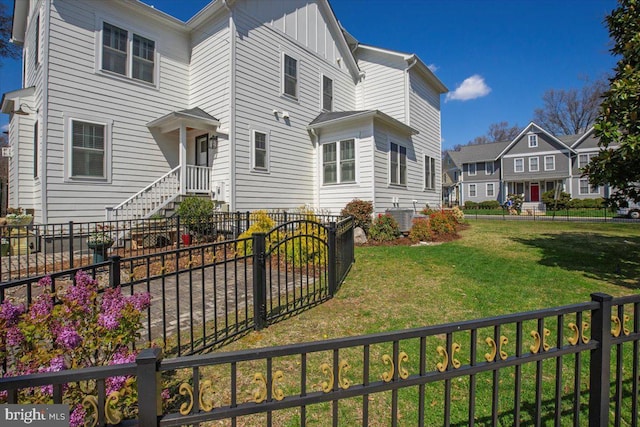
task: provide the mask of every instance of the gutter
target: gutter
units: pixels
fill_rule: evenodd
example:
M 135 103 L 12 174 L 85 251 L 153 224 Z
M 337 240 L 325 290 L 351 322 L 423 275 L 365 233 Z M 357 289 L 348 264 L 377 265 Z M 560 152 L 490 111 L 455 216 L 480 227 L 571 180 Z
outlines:
M 416 56 L 412 54 L 412 56 L 406 59 L 409 65 L 405 70 L 405 98 L 404 102 L 405 106 L 405 123 L 410 126 L 411 125 L 410 114 L 410 98 L 409 94 L 410 90 L 410 80 L 409 73 L 412 68 L 417 64 L 418 60 Z
M 46 19 L 44 27 L 43 47 L 47 47 L 43 49 L 42 66 L 42 84 L 47 89 L 42 92 L 41 106 L 42 112 L 42 139 L 41 143 L 42 155 L 40 185 L 41 183 L 41 198 L 42 224 L 48 224 L 48 155 L 48 131 L 49 127 L 48 112 L 49 82 L 49 74 L 50 26 L 50 19 L 51 0 L 44 2 L 44 15 Z
M 230 120 L 228 142 L 229 140 L 229 163 L 230 177 L 229 200 L 229 211 L 236 211 L 236 167 L 235 163 L 236 150 L 235 141 L 236 119 L 236 101 L 235 97 L 236 91 L 236 30 L 233 12 L 229 4 L 229 0 L 222 0 L 222 5 L 229 13 L 229 33 L 230 41 L 229 46 L 230 50 L 229 54 L 230 66 L 230 89 L 229 96 Z M 196 21 L 195 16 L 192 21 Z M 216 3 L 214 1 L 210 6 Z

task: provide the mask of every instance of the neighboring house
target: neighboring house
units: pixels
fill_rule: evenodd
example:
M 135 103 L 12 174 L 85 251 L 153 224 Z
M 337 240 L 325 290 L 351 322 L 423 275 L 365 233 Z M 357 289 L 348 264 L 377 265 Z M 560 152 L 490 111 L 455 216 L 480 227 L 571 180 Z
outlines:
M 83 221 L 110 218 L 147 217 L 182 195 L 199 193 L 211 196 L 220 210 L 293 209 L 303 205 L 337 214 L 353 197 L 373 201 L 377 213 L 388 208 L 440 203 L 440 95 L 448 90 L 417 56 L 363 45 L 341 28 L 327 0 L 294 0 L 267 2 L 259 0 L 214 0 L 186 23 L 135 0 L 90 1 L 68 0 L 14 0 L 13 41 L 23 45 L 23 88 L 4 94 L 1 111 L 10 115 L 9 139 L 13 150 L 10 167 L 10 206 L 35 209 L 37 222 Z
M 459 151 L 446 151 L 443 161 L 449 176 L 458 177 L 446 188 L 456 188 L 458 197 L 450 203 L 463 205 L 468 201 L 478 202 L 494 200 L 504 203 L 509 194 L 522 194 L 526 203 L 533 207 L 544 209 L 541 196 L 545 192 L 558 188 L 577 199 L 604 197 L 609 195 L 609 187 L 594 187 L 589 185 L 587 177 L 582 176 L 582 170 L 593 156 L 597 155 L 599 148 L 592 128 L 583 134 L 556 137 L 532 122 L 517 136 L 511 141 L 463 146 Z

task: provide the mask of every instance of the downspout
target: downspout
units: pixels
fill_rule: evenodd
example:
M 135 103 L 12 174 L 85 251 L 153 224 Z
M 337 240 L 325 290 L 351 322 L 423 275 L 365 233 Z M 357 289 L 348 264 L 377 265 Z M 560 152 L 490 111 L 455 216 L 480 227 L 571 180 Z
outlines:
M 236 102 L 235 98 L 236 88 L 236 30 L 232 8 L 228 5 L 228 0 L 222 0 L 222 3 L 229 13 L 229 20 L 230 52 L 229 56 L 230 64 L 230 96 L 229 103 L 230 113 L 229 144 L 230 190 L 229 188 L 230 204 L 230 211 L 236 211 L 236 167 L 235 163 L 236 149 L 235 139 L 236 117 Z
M 309 131 L 313 137 L 314 147 L 315 153 L 316 153 L 314 165 L 314 176 L 316 176 L 318 185 L 314 186 L 314 204 L 317 209 L 320 209 L 320 190 L 322 183 L 322 178 L 319 173 L 320 156 L 319 151 L 319 135 L 315 128 L 311 128 Z
M 413 54 L 411 57 L 407 58 L 407 62 L 413 60 L 408 66 L 405 70 L 405 112 L 405 123 L 410 126 L 411 125 L 410 116 L 410 101 L 409 97 L 410 85 L 409 71 L 416 65 L 417 61 L 417 57 Z
M 44 87 L 42 94 L 41 106 L 42 114 L 41 126 L 42 130 L 42 139 L 41 143 L 42 157 L 40 176 L 41 192 L 41 220 L 43 224 L 48 223 L 48 169 L 47 165 L 48 153 L 48 148 L 47 144 L 49 123 L 48 122 L 49 64 L 50 24 L 50 18 L 51 0 L 44 1 L 44 12 L 41 16 L 46 17 L 44 24 L 44 39 L 42 45 L 44 47 L 42 54 L 42 83 Z

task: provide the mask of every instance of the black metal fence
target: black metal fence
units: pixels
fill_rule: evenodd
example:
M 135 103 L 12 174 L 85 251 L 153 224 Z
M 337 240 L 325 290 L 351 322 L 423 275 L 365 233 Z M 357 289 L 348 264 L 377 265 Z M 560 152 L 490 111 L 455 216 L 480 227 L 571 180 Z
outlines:
M 497 317 L 392 332 L 277 347 L 163 360 L 160 349 L 143 350 L 134 364 L 73 372 L 50 373 L 45 375 L 0 379 L 0 390 L 7 390 L 8 403 L 18 403 L 19 390 L 54 384 L 54 391 L 73 381 L 96 379 L 100 385 L 110 375 L 130 375 L 138 379 L 137 423 L 141 426 L 178 426 L 223 419 L 231 425 L 392 425 L 420 425 L 468 426 L 481 425 L 570 425 L 577 426 L 638 425 L 638 409 L 640 318 L 640 295 L 617 298 L 598 293 L 589 302 Z M 103 387 L 91 399 L 102 404 L 89 411 L 100 426 L 111 421 L 104 415 L 125 405 L 127 395 L 107 402 Z M 169 395 L 160 400 L 160 392 L 166 388 Z M 61 403 L 59 392 L 53 401 Z
M 120 220 L 92 222 L 72 222 L 57 224 L 32 224 L 24 226 L 8 225 L 0 226 L 0 283 L 22 278 L 43 275 L 90 265 L 96 263 L 95 248 L 88 242 L 91 234 L 105 234 L 111 242 L 102 253 L 128 258 L 191 245 L 216 241 L 234 239 L 247 230 L 252 224 L 251 212 L 219 212 L 201 221 L 184 223 L 179 217 L 155 219 Z M 307 219 L 310 215 L 296 212 L 277 211 L 267 213 L 278 225 L 293 220 Z M 313 214 L 314 219 L 323 223 L 340 220 L 340 217 L 321 214 Z
M 141 343 L 153 342 L 172 354 L 180 356 L 197 353 L 222 344 L 242 333 L 274 323 L 279 319 L 318 304 L 333 296 L 353 262 L 353 220 L 348 218 L 336 223 L 324 224 L 309 220 L 289 221 L 278 226 L 268 234 L 256 233 L 253 237 L 194 245 L 126 258 L 115 255 L 102 262 L 50 274 L 52 292 L 73 282 L 78 270 L 86 271 L 101 284 L 102 288 L 120 286 L 125 293 L 148 292 L 151 296 L 151 304 L 144 316 Z M 41 288 L 36 284 L 43 276 L 37 276 L 0 283 L 0 302 L 7 298 L 30 305 Z
M 462 209 L 466 219 L 494 219 L 524 221 L 561 221 L 584 222 L 640 222 L 624 216 L 617 215 L 615 211 L 610 208 L 603 207 L 599 208 L 569 208 L 554 210 L 543 210 L 536 208 L 524 208 L 520 210 L 508 209 L 506 207 L 492 208 L 475 207 Z

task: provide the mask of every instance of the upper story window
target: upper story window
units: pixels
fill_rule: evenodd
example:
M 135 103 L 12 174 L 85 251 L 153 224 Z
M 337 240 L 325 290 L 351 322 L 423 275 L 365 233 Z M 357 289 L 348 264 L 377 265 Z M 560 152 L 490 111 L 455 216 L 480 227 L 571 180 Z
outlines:
M 323 184 L 350 183 L 355 181 L 355 139 L 349 139 L 323 144 Z
M 470 163 L 468 166 L 468 175 L 471 176 L 475 176 L 477 172 L 477 167 L 476 163 Z
M 39 128 L 38 121 L 34 122 L 34 126 L 33 133 L 34 131 L 33 147 L 33 174 L 34 178 L 38 178 L 39 174 L 39 165 L 38 163 L 40 150 L 39 147 Z
M 104 21 L 102 32 L 102 69 L 135 79 L 151 83 L 154 83 L 155 71 L 155 42 L 151 40 L 108 23 Z
M 39 63 L 39 55 L 40 49 L 39 45 L 40 43 L 39 39 L 40 27 L 40 17 L 39 15 L 35 17 L 35 22 L 36 28 L 35 26 L 34 45 L 34 63 L 36 67 Z
M 538 147 L 538 136 L 535 134 L 529 134 L 528 137 L 528 146 L 529 148 L 533 148 Z
M 406 147 L 394 143 L 390 143 L 390 183 L 398 185 L 406 185 L 407 181 L 407 172 Z
M 544 170 L 547 171 L 551 171 L 555 170 L 555 156 L 551 155 L 549 156 L 545 156 L 544 159 Z
M 579 169 L 582 169 L 587 166 L 592 158 L 597 156 L 597 153 L 590 153 L 586 154 L 579 154 L 578 159 L 578 165 Z
M 522 158 L 515 158 L 514 161 L 514 172 L 518 173 L 523 172 L 524 172 L 524 159 Z
M 532 172 L 538 172 L 539 170 L 539 158 L 537 157 L 530 157 L 529 160 L 529 171 Z
M 71 177 L 106 178 L 106 126 L 102 124 L 73 120 L 71 122 Z
M 253 170 L 259 170 L 264 171 L 268 170 L 268 136 L 266 132 L 253 131 Z
M 283 64 L 283 93 L 292 97 L 297 98 L 298 96 L 298 69 L 297 63 L 298 61 L 290 56 L 285 54 Z
M 326 76 L 322 76 L 322 109 L 326 111 L 332 111 L 333 103 L 333 83 L 332 79 L 331 79 Z
M 492 162 L 485 162 L 485 173 L 486 175 L 490 175 L 494 173 L 494 163 Z
M 436 167 L 435 158 L 430 157 L 425 155 L 424 159 L 425 175 L 425 188 L 429 190 L 434 190 L 436 183 Z

